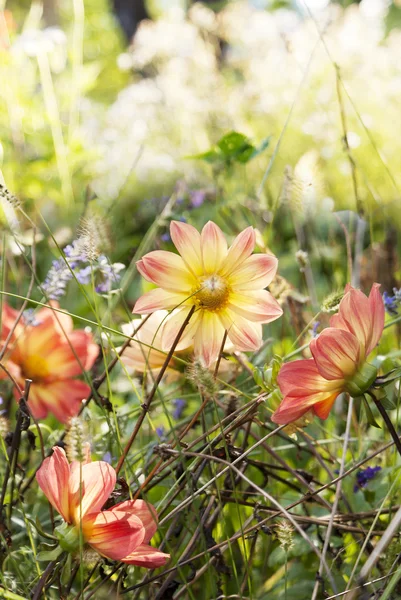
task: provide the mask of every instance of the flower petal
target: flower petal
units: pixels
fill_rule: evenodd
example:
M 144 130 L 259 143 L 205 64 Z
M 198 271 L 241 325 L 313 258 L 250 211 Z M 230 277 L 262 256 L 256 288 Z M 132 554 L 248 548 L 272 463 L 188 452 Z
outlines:
M 250 351 L 256 350 L 262 345 L 262 327 L 260 323 L 254 323 L 237 314 L 231 310 L 227 309 L 219 313 L 219 316 L 223 326 L 227 330 L 229 338 L 237 350 Z
M 137 262 L 137 268 L 144 278 L 164 289 L 169 291 L 181 293 L 190 292 L 197 284 L 196 278 L 190 273 L 183 260 L 180 256 L 171 252 L 163 251 L 154 251 L 145 255 L 141 260 Z
M 160 288 L 156 288 L 142 295 L 137 301 L 132 312 L 139 314 L 145 314 L 152 313 L 161 309 L 169 310 L 176 308 L 186 302 L 188 298 L 188 294 L 168 291 Z
M 166 321 L 162 334 L 162 349 L 165 353 L 169 351 L 177 336 L 183 324 L 183 323 L 192 307 L 184 307 L 184 308 L 173 311 Z M 196 311 L 192 316 L 184 331 L 176 348 L 177 351 L 185 349 L 192 345 L 194 337 L 200 322 L 200 317 L 201 311 Z
M 73 417 L 77 415 L 84 399 L 87 397 L 90 391 L 90 386 L 79 380 L 59 380 L 54 382 L 44 383 L 31 383 L 28 405 L 32 413 L 35 418 L 44 418 L 50 411 L 62 423 L 66 423 Z M 46 409 L 46 414 L 42 414 L 44 409 Z
M 129 500 L 116 505 L 110 509 L 114 512 L 119 511 L 123 511 L 130 512 L 140 519 L 145 529 L 144 543 L 148 543 L 156 532 L 158 523 L 158 518 L 156 510 L 152 505 L 142 500 Z
M 36 478 L 39 486 L 49 501 L 66 522 L 70 522 L 69 495 L 69 487 L 70 467 L 64 450 L 59 447 L 53 447 L 53 453 L 50 457 L 45 459 L 36 474 Z
M 262 289 L 269 285 L 274 278 L 277 271 L 278 261 L 275 256 L 267 254 L 255 254 L 247 258 L 239 267 L 234 269 L 230 275 L 229 282 L 232 288 L 236 291 L 255 290 Z
M 202 228 L 201 239 L 201 244 L 204 272 L 206 274 L 216 273 L 220 268 L 227 255 L 227 242 L 220 228 L 216 224 L 210 221 Z
M 102 555 L 112 560 L 120 560 L 131 553 L 143 542 L 145 534 L 145 529 L 140 519 L 130 511 L 121 510 L 117 511 L 112 509 L 87 515 L 83 518 L 82 525 L 83 535 L 86 541 L 98 552 Z
M 360 344 L 357 338 L 347 331 L 330 327 L 322 331 L 319 336 L 311 341 L 310 345 L 310 349 L 316 363 L 317 368 L 321 375 L 327 380 L 346 379 L 352 376 L 358 369 L 360 357 Z
M 314 412 L 320 419 L 325 420 L 327 419 L 335 401 L 338 395 L 339 394 L 335 393 L 325 400 L 316 404 L 312 406 Z
M 243 294 L 234 291 L 230 295 L 228 307 L 234 312 L 251 321 L 266 323 L 273 321 L 280 317 L 284 312 L 272 295 L 266 290 L 260 290 L 256 291 L 248 291 Z
M 129 564 L 150 568 L 156 568 L 162 566 L 170 559 L 170 555 L 159 551 L 156 549 L 146 544 L 141 544 L 136 550 L 126 557 L 122 559 L 122 562 Z
M 70 490 L 70 508 L 75 523 L 79 523 L 81 514 L 83 518 L 87 514 L 95 513 L 99 511 L 105 503 L 113 490 L 116 482 L 116 473 L 113 467 L 104 461 L 98 461 L 86 464 L 83 464 L 81 469 L 75 469 L 71 475 L 69 488 Z
M 61 339 L 58 345 L 50 352 L 45 356 L 50 380 L 58 377 L 65 379 L 74 377 L 82 374 L 83 370 L 91 368 L 99 352 L 99 347 L 94 343 L 92 334 L 83 330 L 75 330 L 69 334 L 68 339 Z
M 192 225 L 176 221 L 172 221 L 170 225 L 170 233 L 172 241 L 180 254 L 189 270 L 196 276 L 200 276 L 203 271 L 201 248 L 201 238 L 199 232 Z
M 227 276 L 233 272 L 237 268 L 251 255 L 254 249 L 256 241 L 256 235 L 253 227 L 248 227 L 236 237 L 229 249 L 226 257 L 223 263 L 219 274 L 223 276 Z
M 201 319 L 194 338 L 194 351 L 195 355 L 201 358 L 206 367 L 210 367 L 218 358 L 225 332 L 224 328 L 217 314 L 209 311 L 202 311 Z
M 361 349 L 365 356 L 370 352 L 373 327 L 373 318 L 372 309 L 374 314 L 379 307 L 376 297 L 377 292 L 375 289 L 372 298 L 372 305 L 366 296 L 359 290 L 355 289 L 347 285 L 347 291 L 340 303 L 338 317 L 331 320 L 330 325 L 334 322 L 336 328 L 343 328 L 355 336 L 359 341 L 361 345 Z M 377 333 L 381 324 L 379 315 L 379 325 L 376 329 L 374 339 L 377 339 Z
M 369 294 L 369 302 L 371 325 L 371 333 L 368 345 L 367 344 L 366 355 L 367 357 L 379 342 L 384 328 L 385 312 L 383 299 L 379 291 L 380 284 L 374 283 Z
M 271 418 L 272 421 L 281 424 L 288 424 L 300 418 L 314 406 L 330 399 L 333 401 L 342 390 L 344 384 L 343 380 L 339 380 L 327 381 L 319 372 L 313 359 L 300 360 L 285 364 L 281 368 L 277 380 L 279 386 L 284 398 L 280 405 Z

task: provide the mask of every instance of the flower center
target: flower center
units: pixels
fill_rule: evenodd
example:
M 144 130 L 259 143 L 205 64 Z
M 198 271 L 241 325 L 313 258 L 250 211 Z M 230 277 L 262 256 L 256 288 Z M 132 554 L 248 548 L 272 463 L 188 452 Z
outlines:
M 201 279 L 201 289 L 197 292 L 196 297 L 200 306 L 211 311 L 223 308 L 227 303 L 229 295 L 229 287 L 224 279 L 218 275 L 214 274 Z
M 22 371 L 25 377 L 34 381 L 37 381 L 43 379 L 49 375 L 49 372 L 47 360 L 37 355 L 28 356 L 24 362 Z

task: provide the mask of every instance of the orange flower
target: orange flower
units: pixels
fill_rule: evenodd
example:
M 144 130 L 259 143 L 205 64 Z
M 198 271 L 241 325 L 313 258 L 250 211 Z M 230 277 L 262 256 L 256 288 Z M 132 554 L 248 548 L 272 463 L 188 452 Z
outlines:
M 90 386 L 74 377 L 82 375 L 83 371 L 91 368 L 98 354 L 98 346 L 94 343 L 92 334 L 83 330 L 73 330 L 73 323 L 71 317 L 44 307 L 36 313 L 33 322 L 23 317 L 19 322 L 8 345 L 4 358 L 5 365 L 20 388 L 24 388 L 26 379 L 32 379 L 28 402 L 29 407 L 34 417 L 43 418 L 47 416 L 48 412 L 52 412 L 60 422 L 66 422 L 78 413 L 82 400 L 90 393 Z M 3 305 L 2 319 L 3 323 L 1 338 L 3 344 L 12 326 L 18 313 L 6 305 Z M 0 371 L 0 378 L 6 378 L 5 371 Z M 14 388 L 15 397 L 19 399 L 19 392 Z M 51 305 L 57 307 L 57 302 Z
M 337 396 L 344 391 L 356 398 L 368 390 L 376 378 L 378 369 L 366 362 L 367 357 L 379 342 L 384 326 L 384 304 L 379 290 L 380 284 L 374 284 L 368 298 L 359 290 L 347 285 L 339 307 L 339 312 L 330 319 L 330 326 L 311 342 L 310 347 L 313 359 L 295 361 L 282 366 L 278 376 L 278 384 L 284 397 L 282 403 L 272 416 L 272 421 L 281 424 L 287 424 L 298 419 L 311 410 L 322 419 L 327 418 Z
M 237 349 L 245 351 L 258 349 L 262 341 L 262 323 L 268 323 L 281 316 L 282 310 L 276 301 L 265 288 L 274 278 L 277 268 L 277 260 L 274 256 L 266 254 L 251 255 L 255 246 L 255 231 L 251 226 L 238 235 L 229 249 L 222 230 L 210 220 L 200 233 L 191 225 L 173 221 L 170 227 L 171 237 L 180 255 L 164 251 L 149 252 L 137 264 L 139 272 L 148 280 L 159 286 L 139 298 L 134 308 L 134 313 L 145 314 L 161 309 L 170 310 L 176 308 L 164 326 L 162 337 L 162 351 L 169 350 L 191 308 L 195 305 L 196 309 L 176 349 L 186 348 L 193 343 L 195 355 L 201 357 L 207 367 L 217 360 L 225 329 L 229 339 Z
M 75 461 L 69 464 L 64 450 L 59 447 L 54 447 L 52 456 L 45 459 L 36 476 L 39 485 L 49 501 L 70 527 L 64 525 L 56 529 L 61 548 L 68 551 L 78 551 L 80 530 L 84 540 L 101 555 L 112 560 L 117 560 L 130 564 L 154 568 L 165 564 L 169 556 L 150 546 L 149 542 L 157 530 L 157 514 L 153 506 L 141 500 L 122 502 L 105 511 L 101 510 L 116 485 L 116 473 L 113 467 L 102 461 L 90 462 L 89 456 L 85 465 Z

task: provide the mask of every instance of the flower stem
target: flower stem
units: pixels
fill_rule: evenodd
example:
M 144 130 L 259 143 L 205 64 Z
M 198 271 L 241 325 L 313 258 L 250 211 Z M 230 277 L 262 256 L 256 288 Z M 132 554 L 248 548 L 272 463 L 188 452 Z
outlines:
M 182 325 L 171 347 L 164 363 L 155 381 L 152 389 L 148 397 L 142 407 L 142 412 L 139 417 L 131 436 L 126 445 L 115 469 L 117 474 L 118 474 L 133 443 L 145 418 L 159 385 L 168 366 L 175 350 L 186 327 L 196 308 L 195 304 L 189 312 Z
M 377 399 L 373 393 L 368 392 L 373 400 L 385 423 L 392 437 L 397 448 L 398 452 L 401 457 L 401 442 L 400 438 L 395 429 L 386 411 L 381 402 Z

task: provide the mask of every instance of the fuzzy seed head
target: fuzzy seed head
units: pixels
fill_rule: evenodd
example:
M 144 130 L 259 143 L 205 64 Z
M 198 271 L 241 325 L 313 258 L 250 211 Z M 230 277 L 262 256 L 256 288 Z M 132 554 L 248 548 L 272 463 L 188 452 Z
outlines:
M 327 296 L 322 303 L 321 310 L 326 313 L 336 312 L 338 309 L 341 301 L 344 295 L 344 291 L 335 291 Z

